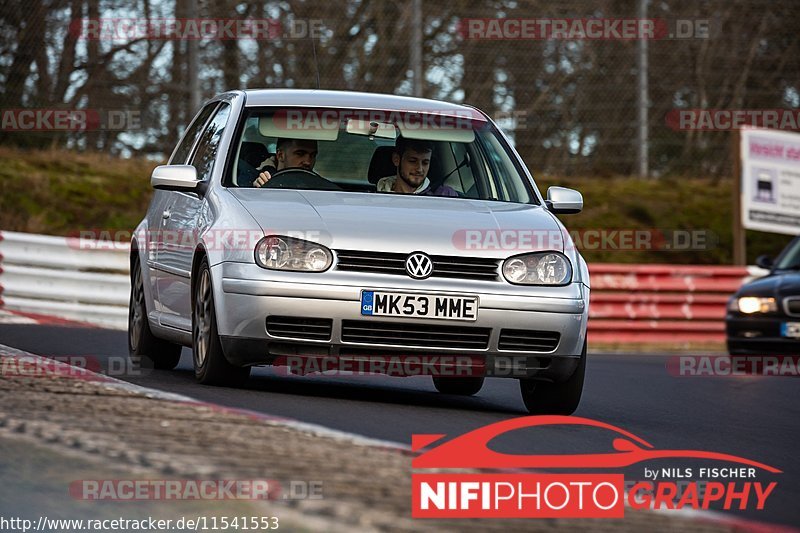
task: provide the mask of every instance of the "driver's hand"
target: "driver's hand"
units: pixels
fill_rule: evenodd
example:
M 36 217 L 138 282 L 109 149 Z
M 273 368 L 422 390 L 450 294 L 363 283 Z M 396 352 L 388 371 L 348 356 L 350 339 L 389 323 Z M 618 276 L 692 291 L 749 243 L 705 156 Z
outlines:
M 260 173 L 258 177 L 253 183 L 253 187 L 259 188 L 264 186 L 272 177 L 268 170 Z

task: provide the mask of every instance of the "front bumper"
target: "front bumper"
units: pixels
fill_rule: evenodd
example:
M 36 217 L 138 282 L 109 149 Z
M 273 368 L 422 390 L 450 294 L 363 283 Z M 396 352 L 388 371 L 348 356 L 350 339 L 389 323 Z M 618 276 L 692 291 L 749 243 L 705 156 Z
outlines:
M 567 297 L 545 297 L 539 288 L 535 296 L 501 294 L 504 284 L 494 283 L 494 294 L 466 283 L 449 282 L 411 288 L 414 280 L 375 274 L 342 276 L 335 285 L 259 278 L 264 276 L 263 269 L 251 270 L 245 265 L 223 263 L 212 268 L 217 312 L 218 329 L 226 356 L 235 365 L 273 364 L 283 356 L 302 355 L 343 358 L 396 355 L 448 355 L 467 356 L 485 369 L 486 375 L 500 377 L 534 377 L 541 380 L 559 382 L 571 376 L 579 361 L 586 337 L 589 290 L 579 282 L 568 287 L 554 287 L 552 292 Z M 478 294 L 480 299 L 478 319 L 473 322 L 360 316 L 361 289 L 429 293 Z M 353 342 L 343 338 L 343 323 L 369 323 L 377 320 L 399 324 L 483 328 L 489 330 L 486 346 L 480 349 L 453 348 L 406 345 L 399 342 L 383 343 Z M 329 339 L 319 340 L 271 335 L 267 330 L 267 318 L 276 315 L 285 317 L 326 318 L 333 321 Z M 545 331 L 559 333 L 556 348 L 543 352 L 504 350 L 499 343 L 502 329 Z
M 729 313 L 726 317 L 726 326 L 727 344 L 729 353 L 755 355 L 763 354 L 778 355 L 800 355 L 800 339 L 781 337 L 781 325 L 786 322 L 800 322 L 800 319 L 783 316 L 749 316 L 733 315 Z

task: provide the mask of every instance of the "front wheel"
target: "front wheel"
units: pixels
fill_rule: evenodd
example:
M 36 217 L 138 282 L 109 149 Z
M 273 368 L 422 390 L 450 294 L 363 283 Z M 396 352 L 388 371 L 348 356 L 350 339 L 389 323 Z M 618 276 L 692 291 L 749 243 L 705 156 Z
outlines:
M 523 401 L 530 414 L 537 415 L 571 415 L 576 411 L 581 399 L 585 375 L 587 352 L 587 345 L 585 340 L 579 363 L 572 375 L 566 381 L 559 383 L 538 382 L 534 379 L 520 378 L 520 388 Z
M 142 365 L 144 356 L 157 369 L 171 370 L 175 368 L 180 361 L 182 346 L 174 344 L 154 336 L 150 328 L 147 313 L 143 279 L 140 265 L 138 259 L 133 264 L 131 291 L 129 306 L 128 337 L 129 356 L 134 365 Z
M 433 383 L 435 387 L 440 393 L 467 396 L 471 396 L 477 394 L 481 389 L 484 382 L 484 377 L 433 377 Z
M 207 259 L 203 258 L 198 273 L 198 279 L 194 289 L 192 322 L 193 360 L 196 379 L 200 383 L 210 385 L 237 386 L 242 385 L 250 375 L 250 367 L 238 367 L 229 363 L 225 357 L 218 334 L 210 271 Z

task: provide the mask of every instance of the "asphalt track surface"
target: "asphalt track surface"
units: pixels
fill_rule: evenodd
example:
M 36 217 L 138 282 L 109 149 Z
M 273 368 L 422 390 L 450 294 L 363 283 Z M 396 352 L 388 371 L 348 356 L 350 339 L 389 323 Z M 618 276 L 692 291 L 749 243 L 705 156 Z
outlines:
M 778 475 L 758 473 L 757 481 L 778 481 L 764 511 L 754 510 L 752 500 L 745 511 L 724 511 L 723 516 L 798 527 L 800 523 L 800 470 L 797 459 L 800 439 L 800 404 L 797 393 L 800 379 L 791 377 L 686 378 L 671 376 L 666 368 L 667 355 L 589 355 L 583 400 L 576 415 L 612 424 L 643 438 L 657 449 L 703 450 L 732 454 L 770 465 L 784 472 Z M 441 395 L 435 391 L 429 377 L 394 378 L 383 376 L 324 377 L 317 375 L 301 377 L 285 375 L 270 368 L 255 368 L 249 382 L 243 389 L 205 387 L 194 382 L 190 350 L 184 349 L 181 363 L 175 371 L 147 371 L 142 375 L 120 375 L 120 379 L 218 404 L 280 416 L 409 446 L 412 434 L 439 433 L 455 436 L 497 421 L 526 415 L 516 380 L 488 379 L 479 395 L 467 398 Z M 117 331 L 56 326 L 0 324 L 0 343 L 44 356 L 92 356 L 105 363 L 127 357 L 126 333 Z M 612 435 L 598 428 L 557 427 L 517 430 L 492 441 L 492 448 L 507 453 L 610 453 Z M 713 461 L 692 462 L 662 459 L 624 469 L 626 480 L 643 480 L 643 467 L 654 468 L 733 466 Z

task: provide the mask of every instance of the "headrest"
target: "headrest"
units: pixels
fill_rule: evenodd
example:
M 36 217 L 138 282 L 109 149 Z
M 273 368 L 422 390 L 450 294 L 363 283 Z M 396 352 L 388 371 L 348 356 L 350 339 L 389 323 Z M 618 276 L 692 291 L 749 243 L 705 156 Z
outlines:
M 371 184 L 376 184 L 380 178 L 387 176 L 394 176 L 397 172 L 396 167 L 392 161 L 392 155 L 394 151 L 394 146 L 381 146 L 376 148 L 370 163 L 368 173 L 368 179 Z
M 254 167 L 258 167 L 270 154 L 266 146 L 259 142 L 242 142 L 240 153 L 240 159 L 242 159 Z

